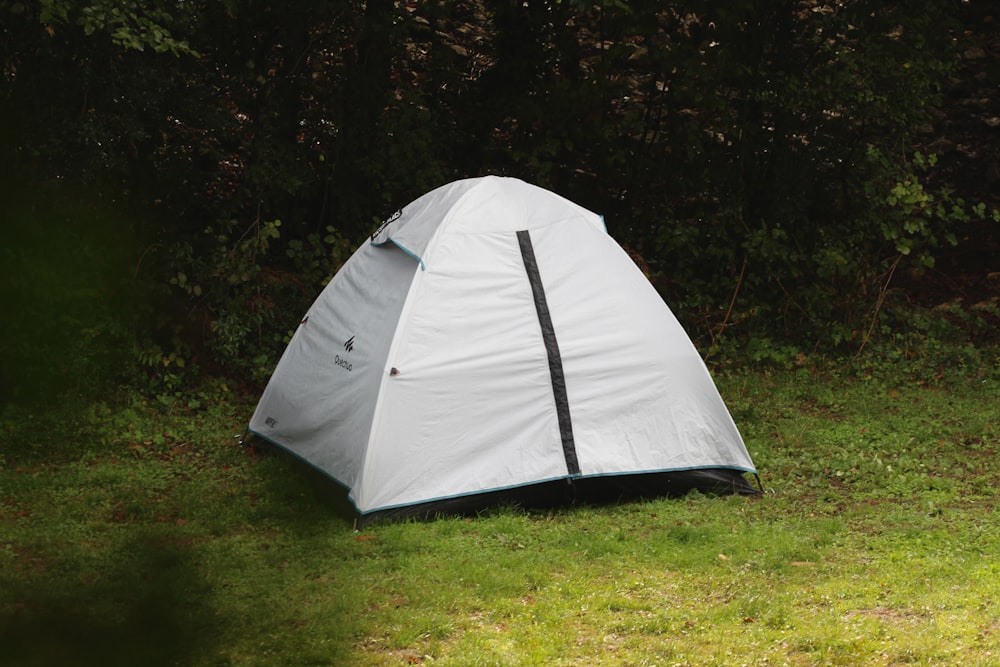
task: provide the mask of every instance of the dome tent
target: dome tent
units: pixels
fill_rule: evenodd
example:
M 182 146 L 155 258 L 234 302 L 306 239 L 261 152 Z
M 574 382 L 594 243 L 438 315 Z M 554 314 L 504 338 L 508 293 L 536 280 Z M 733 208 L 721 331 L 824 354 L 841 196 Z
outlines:
M 545 502 L 570 495 L 578 499 L 682 492 L 691 488 L 726 492 L 755 493 L 742 474 L 756 472 L 741 437 L 697 351 L 672 313 L 621 247 L 607 234 L 601 217 L 549 191 L 513 178 L 489 176 L 457 181 L 431 191 L 393 214 L 345 263 L 303 317 L 269 381 L 249 424 L 249 431 L 300 458 L 344 487 L 363 524 L 375 518 L 478 509 L 499 501 Z

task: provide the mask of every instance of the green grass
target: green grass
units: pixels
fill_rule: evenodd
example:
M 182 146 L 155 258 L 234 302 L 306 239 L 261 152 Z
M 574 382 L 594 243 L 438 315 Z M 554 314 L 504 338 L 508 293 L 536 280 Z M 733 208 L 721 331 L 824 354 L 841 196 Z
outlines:
M 884 363 L 868 371 L 839 372 L 833 367 L 723 373 L 718 383 L 747 441 L 768 492 L 761 498 L 703 496 L 532 513 L 504 507 L 479 516 L 377 526 L 356 533 L 285 461 L 249 456 L 236 443 L 252 404 L 220 399 L 194 412 L 163 414 L 144 404 L 91 404 L 81 411 L 44 415 L 9 408 L 0 419 L 0 653 L 3 664 L 193 665 L 992 665 L 1000 663 L 1000 517 L 995 496 L 1000 479 L 1000 374 L 993 359 L 921 371 Z

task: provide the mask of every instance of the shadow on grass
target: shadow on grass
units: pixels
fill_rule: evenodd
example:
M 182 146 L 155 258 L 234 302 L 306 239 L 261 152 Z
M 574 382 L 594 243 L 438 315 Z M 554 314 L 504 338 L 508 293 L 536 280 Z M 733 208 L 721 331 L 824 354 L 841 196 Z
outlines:
M 190 546 L 172 537 L 152 534 L 133 540 L 107 556 L 111 563 L 97 572 L 75 569 L 67 562 L 58 563 L 59 575 L 41 571 L 37 579 L 45 582 L 44 587 L 34 585 L 28 576 L 13 581 L 13 573 L 0 574 L 0 590 L 5 591 L 0 606 L 0 663 L 12 665 L 141 665 L 150 666 L 188 664 L 212 652 L 223 621 L 211 606 L 211 587 L 194 565 Z

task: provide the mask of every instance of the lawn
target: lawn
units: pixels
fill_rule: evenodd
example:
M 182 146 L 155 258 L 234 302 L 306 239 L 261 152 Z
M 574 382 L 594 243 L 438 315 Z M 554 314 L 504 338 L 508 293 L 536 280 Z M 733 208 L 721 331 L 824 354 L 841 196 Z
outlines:
M 809 361 L 778 370 L 714 368 L 721 391 L 739 425 L 767 490 L 761 498 L 692 496 L 533 513 L 506 506 L 475 517 L 374 526 L 358 532 L 290 462 L 246 452 L 237 444 L 253 402 L 216 388 L 202 400 L 166 409 L 133 396 L 44 412 L 8 407 L 0 421 L 0 663 L 15 665 L 1000 665 L 1000 516 L 995 499 L 1000 478 L 1000 374 L 995 353 L 969 351 L 914 369 L 902 358 L 871 365 Z

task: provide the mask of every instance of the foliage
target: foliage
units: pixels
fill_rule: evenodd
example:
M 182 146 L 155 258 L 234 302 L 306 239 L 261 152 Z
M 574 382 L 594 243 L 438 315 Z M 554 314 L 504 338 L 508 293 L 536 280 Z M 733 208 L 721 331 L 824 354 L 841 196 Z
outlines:
M 0 405 L 12 401 L 49 405 L 121 383 L 126 375 L 120 352 L 131 346 L 135 296 L 126 266 L 133 251 L 128 227 L 112 215 L 67 200 L 52 200 L 43 204 L 30 200 L 19 186 L 26 182 L 18 175 L 0 170 L 0 196 L 5 201 L 0 216 L 5 242 L 0 248 L 0 297 L 4 310 L 4 323 L 0 330 Z
M 86 191 L 90 208 L 117 212 L 138 244 L 127 263 L 145 303 L 130 347 L 136 380 L 178 391 L 204 372 L 263 379 L 309 300 L 378 221 L 412 198 L 451 179 L 488 173 L 510 174 L 555 190 L 604 215 L 612 234 L 645 259 L 654 282 L 709 355 L 738 349 L 785 358 L 816 348 L 856 351 L 874 341 L 892 341 L 900 326 L 914 328 L 895 298 L 911 286 L 899 278 L 926 272 L 953 243 L 996 242 L 995 202 L 955 187 L 953 165 L 942 169 L 932 143 L 945 89 L 956 87 L 966 35 L 989 25 L 964 3 L 795 0 L 681 3 L 472 0 L 437 2 L 252 3 L 212 0 L 172 3 L 150 0 L 29 3 L 1 0 L 0 97 L 13 163 L 28 167 L 45 192 Z M 928 317 L 936 303 L 921 303 L 920 318 Z
M 201 405 L 168 412 L 135 396 L 110 396 L 83 413 L 4 411 L 0 422 L 0 651 L 15 663 L 261 665 L 316 663 L 370 665 L 423 664 L 990 664 L 999 649 L 996 552 L 1000 545 L 995 499 L 1000 398 L 997 351 L 954 348 L 935 359 L 860 359 L 853 365 L 812 356 L 788 370 L 718 371 L 719 385 L 758 465 L 767 494 L 758 499 L 702 496 L 535 512 L 503 507 L 475 517 L 375 526 L 358 533 L 302 478 L 302 470 L 276 458 L 251 456 L 236 443 L 251 405 L 219 386 L 208 390 Z
M 183 54 L 196 55 L 185 41 L 173 38 L 169 27 L 174 21 L 171 11 L 183 11 L 185 6 L 177 3 L 125 2 L 106 0 L 95 0 L 87 4 L 65 0 L 41 0 L 39 19 L 44 24 L 71 24 L 80 27 L 87 36 L 100 32 L 108 35 L 115 46 L 142 51 L 147 46 L 156 52 L 170 52 L 176 55 Z M 12 11 L 26 12 L 24 3 L 12 3 Z

